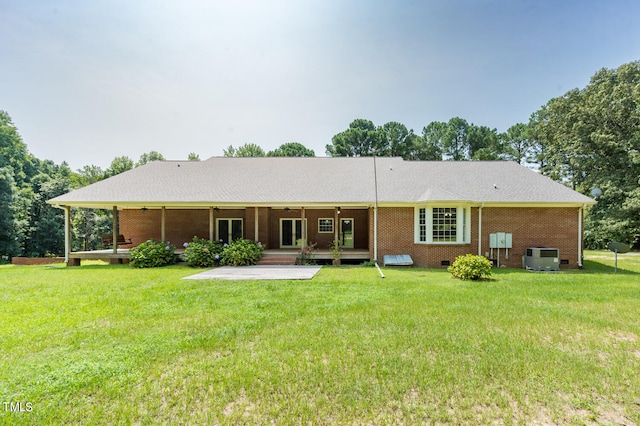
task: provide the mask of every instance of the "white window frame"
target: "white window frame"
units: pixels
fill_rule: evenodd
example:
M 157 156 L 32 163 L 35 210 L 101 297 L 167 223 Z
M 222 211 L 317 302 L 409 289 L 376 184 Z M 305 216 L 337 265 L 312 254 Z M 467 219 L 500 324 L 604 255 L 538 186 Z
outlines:
M 223 239 L 220 234 L 220 230 L 219 223 L 222 221 L 228 221 L 228 233 L 227 237 L 229 240 L 229 244 L 232 240 L 233 232 L 232 225 L 232 221 L 237 220 L 241 222 L 241 232 L 244 237 L 244 219 L 235 217 L 237 218 L 216 218 L 216 235 L 219 241 Z
M 318 221 L 318 233 L 334 233 L 334 226 L 335 226 L 334 222 L 334 218 L 319 218 Z M 331 226 L 331 230 L 327 231 L 323 231 L 322 229 L 321 222 L 323 221 L 330 221 Z
M 446 245 L 463 244 L 469 244 L 471 239 L 471 207 L 468 205 L 429 205 L 425 206 L 419 206 L 415 208 L 414 233 L 414 244 L 420 244 Z M 456 241 L 433 241 L 433 208 L 456 208 Z M 424 224 L 421 223 L 421 210 L 424 209 Z M 421 233 L 425 234 L 421 241 Z

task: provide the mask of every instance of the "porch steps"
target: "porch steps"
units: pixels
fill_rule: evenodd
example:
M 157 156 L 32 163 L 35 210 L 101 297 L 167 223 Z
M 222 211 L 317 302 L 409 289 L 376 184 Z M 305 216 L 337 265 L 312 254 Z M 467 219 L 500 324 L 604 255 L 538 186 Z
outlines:
M 264 253 L 261 259 L 257 263 L 257 265 L 294 265 L 297 257 L 295 254 L 276 254 Z

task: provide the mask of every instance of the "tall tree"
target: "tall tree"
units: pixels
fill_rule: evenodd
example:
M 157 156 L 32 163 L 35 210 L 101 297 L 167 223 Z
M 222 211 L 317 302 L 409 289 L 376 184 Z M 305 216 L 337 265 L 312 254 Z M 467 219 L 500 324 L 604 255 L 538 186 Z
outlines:
M 136 164 L 136 167 L 146 164 L 153 161 L 163 161 L 165 160 L 164 156 L 160 153 L 156 151 L 150 151 L 149 153 L 145 153 L 140 156 L 139 160 Z
M 602 246 L 606 241 L 614 239 L 631 242 L 640 236 L 640 220 L 636 214 L 640 170 L 640 60 L 623 65 L 616 69 L 602 69 L 595 74 L 585 88 L 572 90 L 560 97 L 552 99 L 536 114 L 535 135 L 543 139 L 545 162 L 544 173 L 569 185 L 579 191 L 588 194 L 591 188 L 598 187 L 604 192 L 587 217 L 586 222 L 585 242 L 591 247 Z
M 499 135 L 503 146 L 505 159 L 515 161 L 520 164 L 525 164 L 532 161 L 533 147 L 533 142 L 531 138 L 531 131 L 529 125 L 522 123 L 517 123 L 509 128 L 507 131 Z
M 423 128 L 422 137 L 425 151 L 428 158 L 423 158 L 426 160 L 431 160 L 438 161 L 442 160 L 444 151 L 444 139 L 446 135 L 448 124 L 444 122 L 437 122 L 435 121 L 428 124 L 427 126 Z
M 266 156 L 273 157 L 315 157 L 315 152 L 312 150 L 297 142 L 291 142 L 280 145 L 277 149 L 268 152 Z
M 349 157 L 370 156 L 377 152 L 383 152 L 383 144 L 382 139 L 378 130 L 371 121 L 363 119 L 356 119 L 350 124 L 348 129 L 333 136 L 331 144 L 326 145 L 326 153 L 331 156 L 336 157 L 344 156 Z
M 191 152 L 188 156 L 188 160 L 191 161 L 201 161 L 200 156 L 198 154 Z
M 223 150 L 224 156 L 227 157 L 263 157 L 266 155 L 264 151 L 261 147 L 256 144 L 251 143 L 247 143 L 235 149 L 232 144 L 226 149 Z
M 496 129 L 492 129 L 486 126 L 478 126 L 471 123 L 468 128 L 467 136 L 469 153 L 468 153 L 470 160 L 498 160 L 502 159 L 504 152 L 501 142 Z
M 17 224 L 15 215 L 16 213 L 16 189 L 15 182 L 13 178 L 13 171 L 9 166 L 0 167 L 0 264 L 9 260 L 10 258 L 19 254 L 20 248 L 18 241 L 18 236 L 16 226 Z
M 380 156 L 401 157 L 407 160 L 410 155 L 414 155 L 416 146 L 415 141 L 416 136 L 412 130 L 408 130 L 406 126 L 398 122 L 388 122 L 378 128 L 380 140 L 380 150 L 382 151 L 376 154 Z
M 106 170 L 105 175 L 109 177 L 125 172 L 134 168 L 134 163 L 132 159 L 127 156 L 120 156 L 113 159 L 111 163 L 109 168 Z
M 470 150 L 468 136 L 469 125 L 466 120 L 458 117 L 453 117 L 447 124 L 447 128 L 443 140 L 444 155 L 448 159 L 457 161 L 470 159 L 469 152 Z

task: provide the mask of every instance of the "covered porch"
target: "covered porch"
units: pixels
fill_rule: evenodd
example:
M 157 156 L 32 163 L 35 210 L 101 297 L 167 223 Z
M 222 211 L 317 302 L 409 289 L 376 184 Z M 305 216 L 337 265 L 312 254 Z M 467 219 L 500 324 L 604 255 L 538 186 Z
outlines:
M 180 255 L 183 251 L 183 244 L 192 241 L 194 236 L 199 238 L 229 242 L 234 239 L 243 238 L 262 242 L 266 247 L 262 260 L 262 264 L 293 264 L 301 247 L 315 245 L 314 258 L 320 263 L 330 263 L 332 259 L 330 245 L 337 239 L 341 247 L 340 260 L 349 263 L 367 261 L 374 258 L 374 248 L 371 243 L 373 233 L 371 219 L 373 207 L 361 205 L 327 206 L 237 206 L 233 205 L 215 206 L 196 206 L 176 205 L 148 206 L 125 205 L 112 207 L 114 242 L 120 234 L 131 241 L 131 245 L 87 251 L 71 251 L 70 219 L 70 206 L 65 206 L 66 227 L 65 256 L 69 266 L 78 266 L 82 259 L 100 259 L 115 263 L 127 262 L 132 248 L 147 240 L 168 241 L 177 247 Z

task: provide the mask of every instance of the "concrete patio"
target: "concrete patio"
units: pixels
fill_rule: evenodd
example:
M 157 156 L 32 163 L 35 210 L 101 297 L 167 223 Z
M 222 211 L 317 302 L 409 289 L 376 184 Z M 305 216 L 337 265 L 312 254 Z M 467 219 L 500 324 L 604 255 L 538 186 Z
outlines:
M 253 265 L 255 266 L 234 267 L 230 266 L 220 267 L 183 278 L 190 280 L 210 280 L 214 279 L 229 280 L 307 280 L 312 279 L 322 266 L 303 266 L 277 265 Z

